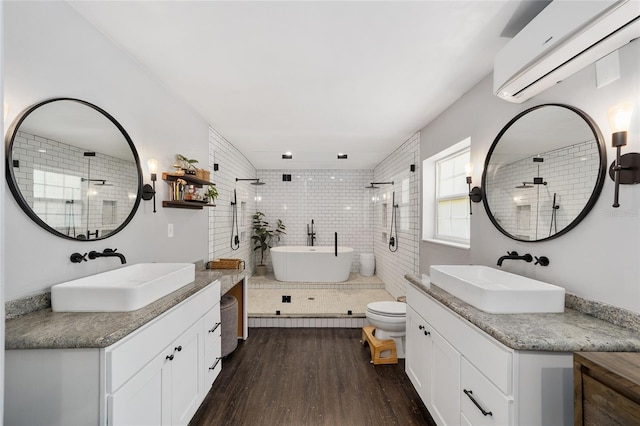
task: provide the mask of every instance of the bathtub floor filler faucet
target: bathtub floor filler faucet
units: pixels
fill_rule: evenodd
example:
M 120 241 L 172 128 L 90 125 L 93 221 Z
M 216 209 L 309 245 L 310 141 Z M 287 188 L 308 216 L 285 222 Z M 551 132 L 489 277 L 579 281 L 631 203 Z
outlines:
M 312 218 L 311 223 L 311 225 L 307 224 L 307 245 L 310 246 L 314 246 L 314 241 L 316 238 L 316 234 L 314 230 L 314 221 Z

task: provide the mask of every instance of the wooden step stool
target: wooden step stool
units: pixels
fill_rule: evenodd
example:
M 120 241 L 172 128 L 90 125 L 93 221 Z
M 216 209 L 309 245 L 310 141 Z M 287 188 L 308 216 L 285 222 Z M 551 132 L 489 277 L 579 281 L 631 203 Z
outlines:
M 393 339 L 387 339 L 383 340 L 379 339 L 374 336 L 375 327 L 370 325 L 362 327 L 362 337 L 360 343 L 363 345 L 368 342 L 372 359 L 370 362 L 375 365 L 386 364 L 397 364 L 398 362 L 397 352 L 395 343 Z M 381 356 L 383 351 L 389 351 L 388 355 L 383 357 Z

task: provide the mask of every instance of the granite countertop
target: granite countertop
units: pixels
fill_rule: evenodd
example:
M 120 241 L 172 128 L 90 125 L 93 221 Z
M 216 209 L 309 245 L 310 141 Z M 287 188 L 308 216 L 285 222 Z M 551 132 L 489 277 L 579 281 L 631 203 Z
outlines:
M 515 350 L 532 351 L 577 352 L 589 351 L 596 352 L 640 352 L 640 333 L 637 329 L 624 327 L 577 310 L 566 307 L 564 313 L 514 314 L 492 314 L 481 311 L 457 298 L 433 284 L 423 282 L 421 278 L 411 275 L 404 275 L 410 285 L 439 302 L 458 315 L 479 328 L 506 346 Z M 634 320 L 624 319 L 625 324 L 634 324 Z M 580 307 L 581 303 L 575 303 L 575 307 Z
M 221 284 L 221 294 L 226 293 L 246 276 L 246 271 L 232 270 L 207 270 L 196 267 L 195 280 L 170 294 L 140 309 L 129 312 L 53 312 L 50 306 L 5 320 L 5 349 L 51 349 L 74 348 L 102 348 L 112 345 L 132 332 L 219 279 Z

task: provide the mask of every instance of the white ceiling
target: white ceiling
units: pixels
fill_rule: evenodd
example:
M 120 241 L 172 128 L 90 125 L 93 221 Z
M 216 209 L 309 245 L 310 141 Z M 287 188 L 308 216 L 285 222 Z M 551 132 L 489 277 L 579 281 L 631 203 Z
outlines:
M 370 2 L 334 2 L 84 1 L 70 2 L 75 9 L 186 102 L 238 149 L 259 169 L 341 169 L 372 169 L 413 134 L 432 120 L 491 71 L 494 55 L 508 40 L 503 34 L 512 35 L 547 3 L 527 1 L 476 1 Z M 281 155 L 288 150 L 293 153 L 294 160 L 282 160 Z M 348 153 L 348 160 L 336 160 L 337 152 Z

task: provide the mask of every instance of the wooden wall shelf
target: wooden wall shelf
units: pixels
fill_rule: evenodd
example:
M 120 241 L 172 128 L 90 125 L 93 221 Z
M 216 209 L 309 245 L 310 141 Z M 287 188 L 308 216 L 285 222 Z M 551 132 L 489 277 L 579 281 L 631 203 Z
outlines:
M 215 204 L 211 204 L 194 201 L 190 201 L 163 201 L 162 204 L 163 207 L 175 208 L 192 209 L 202 209 L 205 207 L 215 207 Z
M 172 182 L 178 179 L 182 179 L 188 183 L 186 184 L 195 185 L 201 187 L 205 185 L 211 185 L 215 186 L 215 183 L 200 179 L 193 175 L 187 175 L 189 174 L 181 175 L 174 175 L 167 172 L 162 172 L 162 179 L 166 181 Z
M 197 187 L 201 187 L 211 185 L 215 186 L 214 183 L 196 177 L 196 176 L 187 174 L 181 175 L 176 175 L 166 172 L 162 172 L 162 179 L 168 183 L 181 179 L 185 181 L 190 185 L 194 185 Z M 205 207 L 215 207 L 215 204 L 210 204 L 199 201 L 184 200 L 184 201 L 173 200 L 162 201 L 162 206 L 166 208 L 198 209 L 202 209 Z

